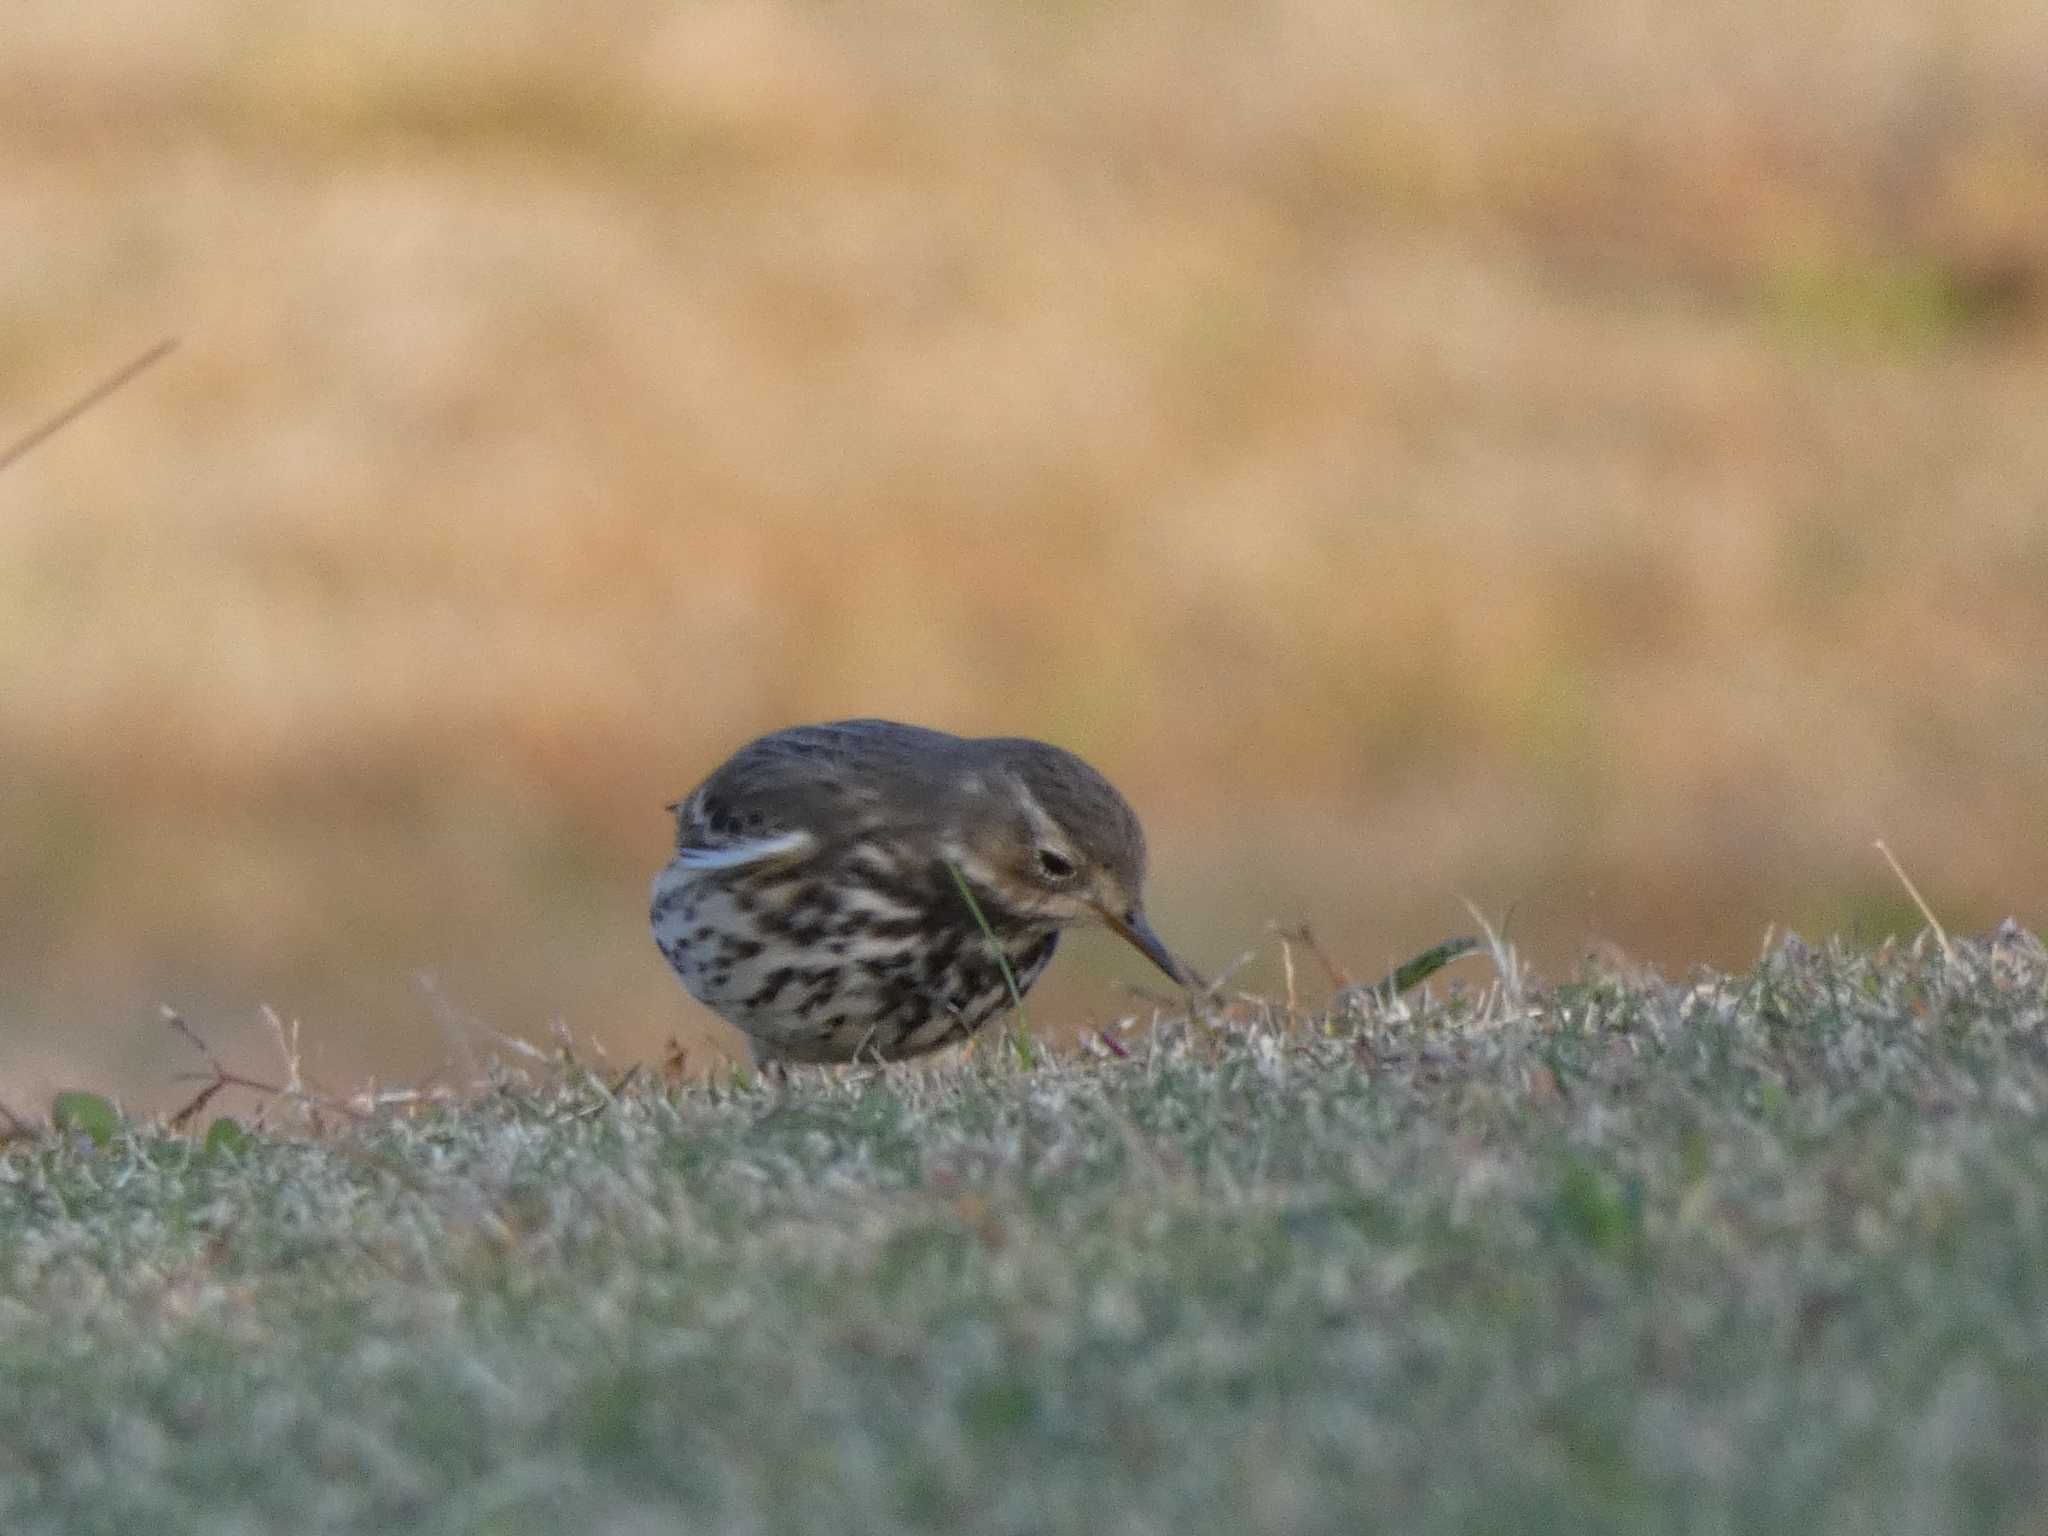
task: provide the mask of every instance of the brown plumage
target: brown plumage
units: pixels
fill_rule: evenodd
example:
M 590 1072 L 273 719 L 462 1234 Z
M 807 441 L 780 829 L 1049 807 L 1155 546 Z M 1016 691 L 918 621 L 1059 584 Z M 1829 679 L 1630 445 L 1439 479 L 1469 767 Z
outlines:
M 783 729 L 746 745 L 677 805 L 677 853 L 655 881 L 651 917 L 657 942 L 690 991 L 748 1035 L 756 1060 L 825 1061 L 911 1057 L 966 1038 L 1010 1005 L 1009 991 L 988 939 L 992 932 L 1021 994 L 1051 959 L 1063 927 L 1097 921 L 1124 937 L 1178 983 L 1193 980 L 1150 928 L 1141 908 L 1147 858 L 1142 827 L 1124 798 L 1086 762 L 1059 748 L 1024 738 L 971 739 L 878 719 Z M 962 879 L 990 933 L 985 933 L 959 886 Z

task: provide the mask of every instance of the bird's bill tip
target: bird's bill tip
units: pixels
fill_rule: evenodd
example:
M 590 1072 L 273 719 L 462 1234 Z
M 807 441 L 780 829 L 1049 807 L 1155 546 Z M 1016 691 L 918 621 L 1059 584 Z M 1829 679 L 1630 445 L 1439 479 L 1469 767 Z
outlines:
M 1103 920 L 1108 927 L 1129 943 L 1180 986 L 1198 989 L 1201 985 L 1195 974 L 1174 956 L 1150 925 L 1141 909 L 1134 907 L 1127 912 L 1120 913 L 1108 908 L 1100 909 Z

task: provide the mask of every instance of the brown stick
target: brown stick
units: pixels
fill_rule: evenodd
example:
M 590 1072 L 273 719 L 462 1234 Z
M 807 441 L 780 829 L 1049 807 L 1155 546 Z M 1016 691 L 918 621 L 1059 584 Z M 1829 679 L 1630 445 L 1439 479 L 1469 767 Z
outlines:
M 178 345 L 178 337 L 164 338 L 95 385 L 74 401 L 0 451 L 0 472 L 4 472 L 29 452 L 73 422 L 159 361 Z
M 202 1080 L 202 1086 L 194 1097 L 168 1118 L 170 1129 L 180 1130 L 224 1089 L 235 1087 L 270 1097 L 333 1110 L 360 1122 L 372 1120 L 374 1116 L 350 1105 L 308 1092 L 297 1084 L 296 1062 L 292 1063 L 293 1081 L 282 1085 L 267 1082 L 228 1070 L 203 1039 L 176 1010 L 166 1005 L 160 1009 L 165 1023 L 194 1047 L 210 1069 L 205 1074 L 187 1074 L 184 1080 Z

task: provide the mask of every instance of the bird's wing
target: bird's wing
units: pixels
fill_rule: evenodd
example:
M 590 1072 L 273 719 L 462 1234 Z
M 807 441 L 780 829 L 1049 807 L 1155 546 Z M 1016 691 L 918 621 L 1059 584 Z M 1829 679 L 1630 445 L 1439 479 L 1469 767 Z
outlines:
M 685 868 L 697 870 L 726 870 L 752 865 L 776 862 L 798 862 L 816 849 L 818 839 L 808 831 L 796 830 L 765 837 L 732 839 L 712 844 L 685 844 L 679 847 L 675 862 Z
M 678 819 L 678 858 L 691 868 L 726 869 L 767 862 L 794 863 L 839 848 L 882 825 L 923 814 L 938 792 L 921 779 L 918 764 L 925 741 L 950 742 L 953 737 L 874 721 L 853 721 L 788 729 L 765 736 L 741 748 L 680 805 Z
M 813 727 L 775 733 L 744 746 L 678 805 L 677 862 L 687 868 L 710 871 L 776 863 L 795 864 L 813 855 L 822 844 L 821 831 L 834 825 L 833 806 L 848 779 L 839 744 L 829 732 Z

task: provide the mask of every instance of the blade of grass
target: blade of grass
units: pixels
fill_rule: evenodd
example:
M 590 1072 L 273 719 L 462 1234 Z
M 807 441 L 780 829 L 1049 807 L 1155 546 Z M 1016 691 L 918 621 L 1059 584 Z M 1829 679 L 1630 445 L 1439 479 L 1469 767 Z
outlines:
M 998 967 L 1008 990 L 1017 1020 L 1013 1043 L 1021 1065 L 1029 1067 L 1034 1064 L 1035 1056 L 1022 994 L 1008 960 L 971 888 L 958 866 L 948 860 L 946 867 L 981 932 Z
M 1367 990 L 1373 994 L 1391 997 L 1411 988 L 1455 961 L 1478 950 L 1481 946 L 1476 938 L 1461 936 L 1440 943 L 1422 952 L 1396 967 Z

